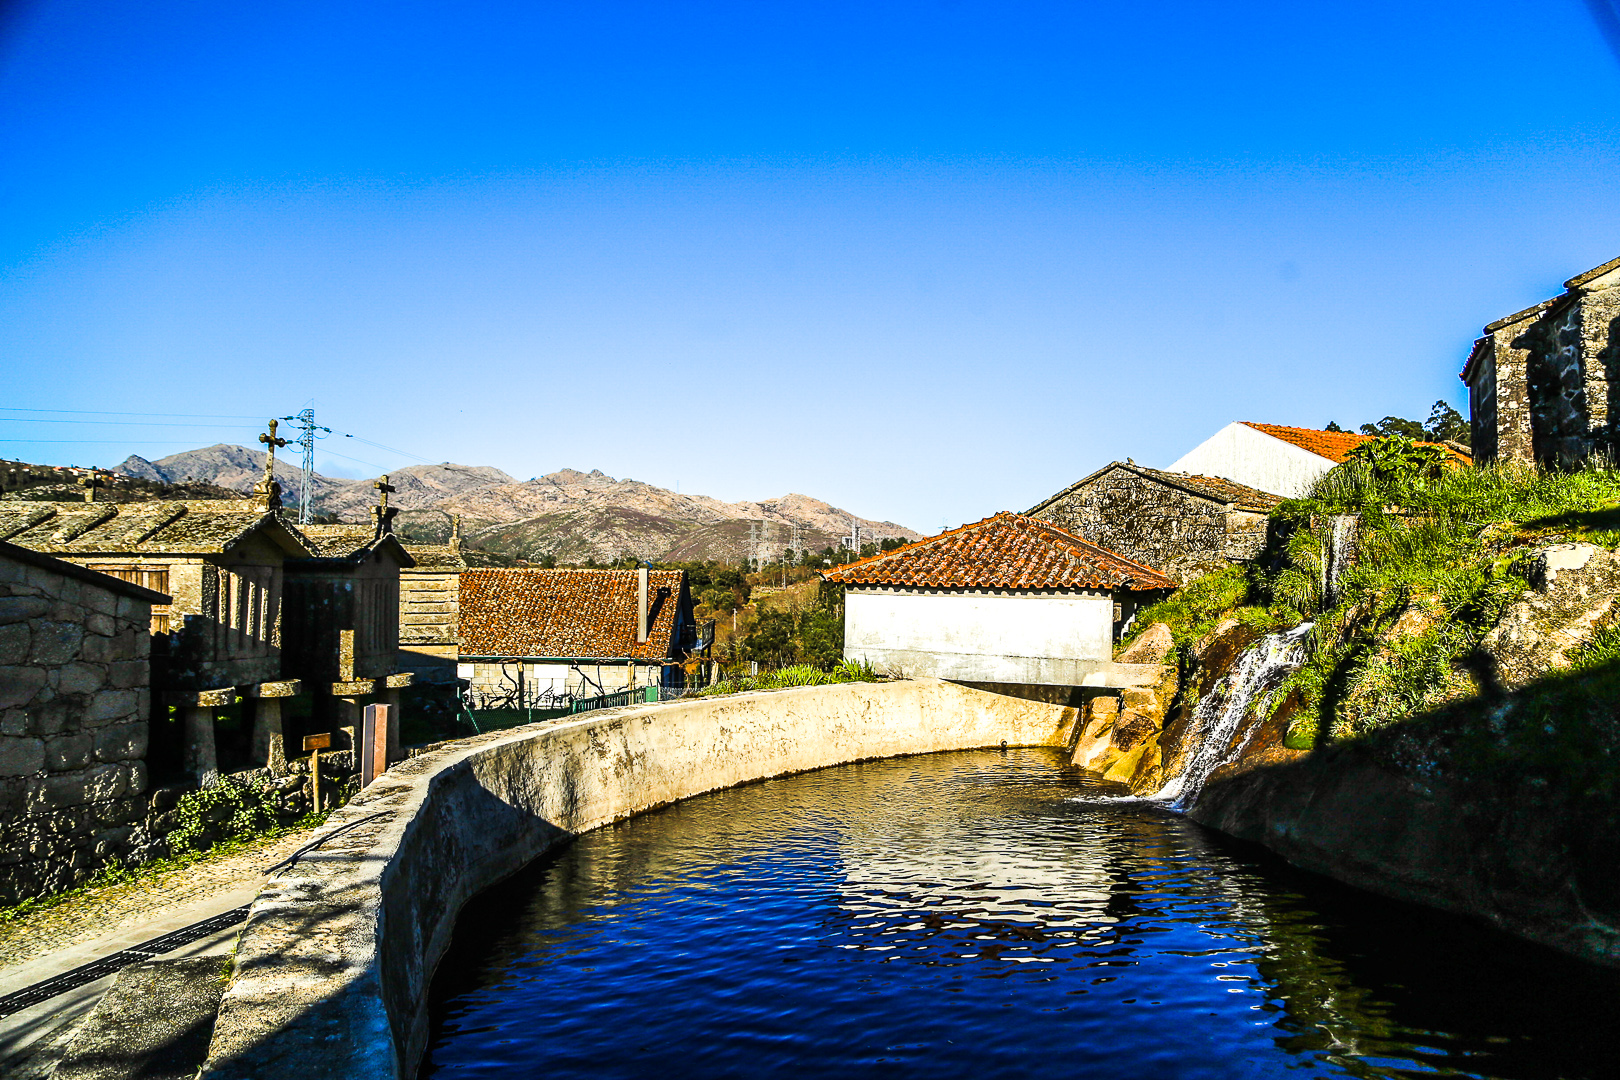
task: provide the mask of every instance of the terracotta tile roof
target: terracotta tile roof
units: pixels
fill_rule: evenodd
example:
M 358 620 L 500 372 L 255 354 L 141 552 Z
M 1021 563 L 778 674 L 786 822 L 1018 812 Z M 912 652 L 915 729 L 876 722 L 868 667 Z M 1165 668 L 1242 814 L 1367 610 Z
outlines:
M 464 656 L 534 657 L 656 660 L 671 657 L 678 610 L 682 605 L 686 588 L 683 570 L 657 570 L 649 572 L 649 601 L 653 611 L 647 643 L 636 642 L 637 571 L 632 570 L 542 569 L 471 569 L 460 574 L 460 653 Z
M 1154 569 L 1114 553 L 1054 525 L 1023 515 L 1003 512 L 977 522 L 924 539 L 901 548 L 822 573 L 824 580 L 845 584 L 887 585 L 944 589 L 1116 589 L 1145 590 L 1177 587 L 1175 583 Z
M 1038 504 L 1025 513 L 1034 515 L 1062 499 L 1082 489 L 1104 475 L 1115 470 L 1125 470 L 1142 477 L 1236 509 L 1260 513 L 1268 512 L 1283 501 L 1281 497 L 1222 478 L 1152 469 L 1129 462 L 1116 461 L 1099 469 Z
M 237 545 L 254 532 L 263 531 L 291 557 L 307 557 L 317 554 L 309 544 L 274 513 L 249 500 L 167 500 L 131 503 L 37 502 L 21 501 L 0 503 L 0 539 L 37 551 L 58 554 L 220 554 Z
M 1242 422 L 1247 426 L 1311 452 L 1336 463 L 1343 463 L 1352 449 L 1376 437 L 1358 433 L 1334 432 L 1249 422 Z M 1472 464 L 1471 457 L 1444 443 L 1419 441 L 1418 445 L 1436 446 L 1461 464 Z

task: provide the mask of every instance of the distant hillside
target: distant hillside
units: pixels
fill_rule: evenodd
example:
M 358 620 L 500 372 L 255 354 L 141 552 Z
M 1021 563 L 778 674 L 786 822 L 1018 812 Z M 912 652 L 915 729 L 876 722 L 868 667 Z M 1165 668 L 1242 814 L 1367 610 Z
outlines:
M 451 514 L 462 515 L 463 533 L 471 543 L 503 555 L 537 561 L 549 555 L 562 562 L 609 561 L 626 556 L 649 559 L 738 559 L 747 554 L 751 520 L 771 555 L 787 545 L 797 524 L 800 547 L 820 551 L 848 535 L 852 520 L 864 537 L 921 538 L 919 533 L 892 522 L 861 518 L 801 493 L 758 502 L 729 503 L 705 496 L 673 492 L 644 482 L 567 469 L 520 483 L 496 467 L 444 464 L 407 467 L 389 475 L 396 492 L 389 501 L 402 510 L 396 526 L 403 535 L 439 542 L 449 535 Z M 264 453 L 238 446 L 218 445 L 150 461 L 132 456 L 113 471 L 164 483 L 205 482 L 240 491 L 249 491 L 263 473 Z M 315 475 L 314 509 L 346 521 L 365 521 L 377 497 L 372 480 L 348 480 Z M 275 470 L 286 503 L 297 504 L 301 472 L 278 457 Z

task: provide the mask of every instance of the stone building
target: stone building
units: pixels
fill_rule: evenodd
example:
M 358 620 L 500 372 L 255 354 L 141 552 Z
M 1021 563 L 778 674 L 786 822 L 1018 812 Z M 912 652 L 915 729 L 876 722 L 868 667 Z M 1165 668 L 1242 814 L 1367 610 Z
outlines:
M 1113 663 L 1113 643 L 1139 607 L 1163 597 L 1177 584 L 1157 571 L 1043 520 L 1004 512 L 981 521 L 822 573 L 823 580 L 845 586 L 845 657 L 888 671 L 977 683 L 1062 686 L 1106 685 Z
M 390 528 L 386 504 L 376 523 L 369 525 L 306 525 L 298 529 L 317 556 L 286 561 L 283 654 L 287 671 L 296 672 L 311 700 L 310 731 L 285 732 L 296 740 L 302 735 L 341 729 L 359 731 L 361 710 L 369 698 L 395 706 L 394 718 L 397 724 L 401 690 L 412 684 L 412 674 L 397 670 L 401 570 L 415 564 Z M 268 734 L 272 743 L 281 743 L 280 725 Z M 276 751 L 270 747 L 273 771 Z
M 1459 378 L 1469 386 L 1474 458 L 1480 462 L 1516 462 L 1546 466 L 1576 466 L 1595 454 L 1611 458 L 1616 452 L 1616 425 L 1610 411 L 1611 387 L 1620 368 L 1620 258 L 1565 281 L 1563 294 L 1487 325 L 1471 351 Z
M 1225 479 L 1151 469 L 1129 462 L 1112 462 L 1027 511 L 1028 516 L 1054 524 L 1108 550 L 1154 568 L 1179 583 L 1224 566 L 1254 558 L 1265 545 L 1268 512 L 1283 500 L 1278 496 Z
M 139 861 L 152 835 L 142 824 L 150 811 L 146 759 L 149 737 L 149 662 L 151 609 L 169 604 L 167 595 L 11 544 L 0 542 L 0 906 L 71 887 L 113 860 Z
M 0 502 L 0 539 L 169 595 L 170 603 L 153 607 L 153 684 L 164 706 L 178 709 L 183 720 L 185 769 L 201 784 L 212 784 L 220 772 L 215 732 L 216 712 L 242 698 L 247 711 L 267 720 L 279 717 L 279 701 L 298 692 L 298 682 L 284 671 L 281 650 L 286 560 L 317 554 L 279 515 L 273 496 L 239 500 L 165 501 L 111 504 L 87 502 Z M 253 734 L 254 746 L 269 745 L 265 731 Z
M 474 696 L 486 704 L 509 702 L 519 706 L 540 707 L 574 698 L 645 687 L 679 687 L 685 683 L 681 663 L 698 644 L 693 605 L 684 570 L 639 570 L 541 569 L 471 569 L 460 574 L 458 675 L 469 682 Z

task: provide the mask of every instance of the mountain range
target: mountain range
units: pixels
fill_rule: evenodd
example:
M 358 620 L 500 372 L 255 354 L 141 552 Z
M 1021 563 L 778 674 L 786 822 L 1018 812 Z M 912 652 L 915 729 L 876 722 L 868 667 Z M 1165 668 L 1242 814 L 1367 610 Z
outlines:
M 539 561 L 549 556 L 562 563 L 606 562 L 627 556 L 662 561 L 743 558 L 756 537 L 770 558 L 790 543 L 797 526 L 799 548 L 816 551 L 835 546 L 858 524 L 863 541 L 885 537 L 919 539 L 921 534 L 893 522 L 865 519 L 812 497 L 796 494 L 760 501 L 728 502 L 706 496 L 674 492 L 640 481 L 566 469 L 522 482 L 495 467 L 442 464 L 410 466 L 389 474 L 390 504 L 400 509 L 395 529 L 408 539 L 441 543 L 450 535 L 452 514 L 461 516 L 463 537 L 468 543 L 510 558 Z M 239 446 L 221 444 L 149 461 L 132 455 L 112 471 L 120 474 L 164 483 L 203 482 L 246 493 L 263 477 L 264 453 Z M 379 495 L 374 482 L 313 475 L 313 511 L 349 522 L 365 522 Z M 302 471 L 278 458 L 274 467 L 286 506 L 298 506 Z

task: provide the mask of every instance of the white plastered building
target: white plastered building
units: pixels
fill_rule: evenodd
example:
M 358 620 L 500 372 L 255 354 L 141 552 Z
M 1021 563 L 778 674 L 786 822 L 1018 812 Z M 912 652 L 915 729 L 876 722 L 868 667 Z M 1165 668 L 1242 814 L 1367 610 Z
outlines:
M 823 574 L 825 580 L 845 586 L 845 657 L 893 673 L 972 682 L 1079 686 L 1097 682 L 1111 669 L 1114 640 L 1137 608 L 1164 595 L 1176 584 L 1154 569 L 1104 549 L 1050 523 L 1011 513 L 1001 514 Z

